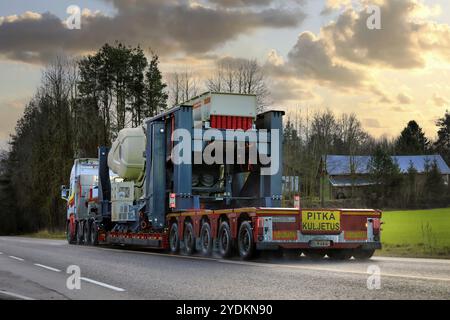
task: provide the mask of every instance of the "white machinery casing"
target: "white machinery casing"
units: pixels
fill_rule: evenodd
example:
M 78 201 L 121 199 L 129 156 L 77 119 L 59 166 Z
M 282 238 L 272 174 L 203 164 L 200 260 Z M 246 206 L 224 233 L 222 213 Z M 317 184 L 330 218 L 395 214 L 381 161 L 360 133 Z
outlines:
M 115 172 L 120 177 L 126 180 L 138 180 L 144 171 L 145 163 L 144 155 L 146 144 L 146 139 L 144 131 L 142 127 L 136 128 L 127 128 L 120 131 L 118 137 L 113 144 L 108 156 L 108 165 L 114 173 Z

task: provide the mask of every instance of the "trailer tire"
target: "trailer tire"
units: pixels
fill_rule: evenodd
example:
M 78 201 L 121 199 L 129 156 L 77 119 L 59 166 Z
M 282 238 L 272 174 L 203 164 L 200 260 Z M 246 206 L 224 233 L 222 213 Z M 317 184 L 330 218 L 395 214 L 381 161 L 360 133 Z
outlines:
M 208 222 L 205 221 L 202 226 L 200 233 L 200 243 L 201 253 L 205 256 L 207 256 L 211 255 L 212 251 L 213 244 L 211 232 L 211 228 Z
M 241 225 L 239 229 L 238 238 L 238 249 L 241 259 L 245 260 L 249 260 L 253 258 L 255 253 L 256 247 L 253 237 L 253 231 L 250 222 L 244 221 Z
M 343 260 L 348 260 L 352 257 L 352 253 L 351 250 L 341 249 L 335 249 L 327 252 L 327 256 L 328 255 L 330 259 L 334 260 L 345 261 Z
M 375 252 L 375 250 L 373 249 L 355 249 L 353 252 L 353 256 L 355 259 L 362 260 L 367 260 L 371 258 Z
M 76 244 L 78 245 L 82 245 L 83 243 L 83 233 L 84 229 L 82 221 L 78 221 L 77 225 Z
M 83 237 L 84 237 L 83 241 L 85 245 L 91 245 L 91 241 L 90 232 L 91 234 L 90 222 L 87 220 L 86 220 L 83 225 Z
M 222 258 L 230 258 L 232 255 L 232 247 L 233 249 L 232 241 L 232 237 L 230 227 L 227 221 L 223 221 L 220 226 L 219 229 L 218 240 L 218 244 L 219 252 Z
M 170 228 L 169 235 L 169 244 L 170 252 L 174 254 L 178 253 L 180 248 L 180 243 L 179 238 L 178 227 L 177 223 L 173 223 Z
M 185 253 L 189 255 L 191 255 L 195 253 L 196 245 L 196 241 L 195 237 L 194 228 L 191 222 L 187 222 L 185 225 L 184 232 L 184 241 Z
M 91 225 L 90 223 L 90 244 L 94 246 L 97 246 L 99 242 L 98 239 L 98 227 L 96 222 L 95 221 L 92 221 Z

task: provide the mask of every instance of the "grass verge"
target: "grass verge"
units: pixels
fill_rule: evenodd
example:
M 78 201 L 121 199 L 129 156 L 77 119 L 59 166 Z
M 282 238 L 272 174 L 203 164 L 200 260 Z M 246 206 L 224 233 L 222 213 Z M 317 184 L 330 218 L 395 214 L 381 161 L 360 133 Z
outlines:
M 34 233 L 22 235 L 26 237 L 27 237 L 43 239 L 66 239 L 66 236 L 64 231 L 57 231 L 41 230 L 41 231 Z
M 413 257 L 444 258 L 450 259 L 450 207 L 443 209 L 420 210 L 398 211 L 388 211 L 383 213 L 382 221 L 385 223 L 382 227 L 382 237 L 383 249 L 378 251 L 376 255 Z

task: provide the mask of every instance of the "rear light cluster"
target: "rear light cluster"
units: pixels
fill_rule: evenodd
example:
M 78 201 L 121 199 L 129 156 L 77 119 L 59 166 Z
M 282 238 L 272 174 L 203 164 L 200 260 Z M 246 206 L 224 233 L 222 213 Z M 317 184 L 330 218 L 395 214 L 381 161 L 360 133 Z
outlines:
M 231 129 L 236 130 L 240 129 L 245 131 L 253 128 L 253 118 L 251 117 L 226 116 L 211 115 L 210 120 L 210 124 L 211 128 L 218 129 Z
M 373 231 L 374 235 L 376 235 L 380 234 L 381 224 L 381 223 L 380 219 L 373 219 L 372 221 L 373 227 Z
M 258 241 L 263 241 L 264 239 L 264 219 L 260 217 L 259 217 L 257 218 L 256 219 L 256 228 L 257 232 L 256 233 L 258 237 Z

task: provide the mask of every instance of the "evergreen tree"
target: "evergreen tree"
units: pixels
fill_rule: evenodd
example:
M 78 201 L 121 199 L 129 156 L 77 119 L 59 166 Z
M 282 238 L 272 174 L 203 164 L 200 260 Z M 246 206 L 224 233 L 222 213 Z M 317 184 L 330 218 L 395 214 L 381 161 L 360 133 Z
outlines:
M 439 203 L 444 199 L 446 195 L 447 189 L 444 182 L 443 177 L 439 169 L 437 162 L 433 161 L 430 165 L 429 162 L 425 167 L 425 171 L 426 177 L 424 187 L 426 199 L 429 205 L 435 205 Z
M 443 118 L 439 119 L 436 124 L 438 127 L 438 138 L 434 145 L 437 152 L 442 155 L 448 164 L 450 163 L 450 113 L 448 110 Z
M 153 54 L 152 59 L 147 70 L 145 80 L 145 91 L 146 107 L 143 114 L 144 117 L 150 117 L 155 115 L 167 108 L 167 103 L 168 95 L 166 91 L 167 86 L 162 80 L 162 75 L 159 69 L 159 57 L 155 54 Z
M 414 155 L 427 154 L 429 151 L 429 146 L 430 144 L 423 131 L 416 121 L 412 120 L 408 124 L 401 133 L 401 134 L 396 143 L 396 153 L 404 155 Z
M 396 200 L 399 195 L 399 188 L 403 181 L 403 177 L 398 164 L 392 158 L 387 152 L 380 147 L 377 147 L 368 165 L 368 170 L 373 184 L 372 188 L 376 196 L 377 201 L 381 200 L 381 204 L 388 205 L 391 200 Z

